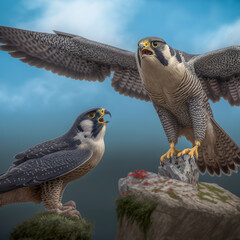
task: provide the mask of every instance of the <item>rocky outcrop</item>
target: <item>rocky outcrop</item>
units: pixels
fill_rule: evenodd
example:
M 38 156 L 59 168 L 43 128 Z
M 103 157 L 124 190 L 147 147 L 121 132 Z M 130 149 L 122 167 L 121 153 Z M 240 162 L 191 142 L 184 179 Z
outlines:
M 136 171 L 131 173 L 125 178 L 119 179 L 119 190 L 121 195 L 116 202 L 119 220 L 118 225 L 117 240 L 131 240 L 135 239 L 139 240 L 144 239 L 155 240 L 194 239 L 232 240 L 240 239 L 240 199 L 228 191 L 215 184 L 205 183 L 200 183 L 194 185 L 152 173 L 143 171 Z M 145 209 L 144 204 L 150 204 L 151 208 L 147 211 L 142 211 Z M 151 224 L 144 224 L 147 222 Z
M 161 164 L 158 168 L 158 172 L 160 176 L 165 176 L 170 178 L 175 179 L 189 183 L 196 185 L 198 182 L 199 176 L 199 172 L 196 164 L 195 157 L 193 158 L 186 154 L 185 154 L 178 157 L 177 156 L 173 156 L 168 159 L 164 159 L 161 163 Z

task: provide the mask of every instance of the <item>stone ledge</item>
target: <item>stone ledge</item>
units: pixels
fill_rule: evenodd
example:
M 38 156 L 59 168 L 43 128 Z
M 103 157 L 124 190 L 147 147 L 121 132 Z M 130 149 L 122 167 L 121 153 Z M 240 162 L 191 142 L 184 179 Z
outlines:
M 138 201 L 146 201 L 157 202 L 157 207 L 150 216 L 151 225 L 147 232 L 146 237 L 139 227 L 136 221 L 129 221 L 129 217 L 125 216 L 121 225 L 119 221 L 118 227 L 117 240 L 123 240 L 134 239 L 134 235 L 141 235 L 141 239 L 216 239 L 220 240 L 233 239 L 239 239 L 240 235 L 240 198 L 222 188 L 216 184 L 204 183 L 199 183 L 195 185 L 161 176 L 150 172 L 142 173 L 143 178 L 141 178 L 139 172 L 132 172 L 125 178 L 119 179 L 119 190 L 122 195 L 134 195 Z

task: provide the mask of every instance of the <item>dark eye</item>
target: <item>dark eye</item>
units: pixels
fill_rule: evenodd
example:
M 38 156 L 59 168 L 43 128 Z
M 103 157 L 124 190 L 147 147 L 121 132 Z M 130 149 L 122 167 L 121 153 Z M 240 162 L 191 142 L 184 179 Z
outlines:
M 90 119 L 94 118 L 95 117 L 95 113 L 89 113 L 88 116 Z
M 158 42 L 157 41 L 153 41 L 152 44 L 152 45 L 154 48 L 158 47 Z

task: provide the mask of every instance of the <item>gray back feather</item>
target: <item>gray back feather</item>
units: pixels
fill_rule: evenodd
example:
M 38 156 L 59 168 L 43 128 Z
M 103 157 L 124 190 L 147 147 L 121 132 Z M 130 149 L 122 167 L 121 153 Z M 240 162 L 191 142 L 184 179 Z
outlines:
M 79 167 L 91 158 L 93 152 L 89 150 L 69 150 L 67 151 L 61 151 L 46 155 L 40 158 L 31 159 L 20 164 L 16 166 L 11 167 L 8 172 L 0 176 L 0 193 L 6 192 L 18 188 L 28 186 L 38 185 L 42 183 L 56 178 L 64 175 L 70 172 Z

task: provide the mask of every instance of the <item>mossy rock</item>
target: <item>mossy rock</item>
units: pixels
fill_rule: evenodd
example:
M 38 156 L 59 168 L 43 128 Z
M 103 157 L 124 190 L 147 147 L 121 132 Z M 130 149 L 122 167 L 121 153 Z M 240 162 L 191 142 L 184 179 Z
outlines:
M 25 221 L 14 229 L 10 235 L 10 240 L 63 240 L 67 239 L 74 240 L 87 240 L 91 239 L 93 224 L 88 221 L 84 219 L 79 220 L 79 219 L 67 217 L 53 213 L 40 213 L 29 219 Z
M 199 182 L 199 186 L 198 184 L 199 190 L 199 195 L 198 193 L 199 198 L 203 200 L 207 200 L 209 201 L 216 204 L 217 202 L 213 200 L 210 201 L 209 199 L 204 198 L 204 195 L 209 195 L 207 196 L 214 197 L 211 194 L 214 194 L 215 194 L 216 198 L 220 201 L 224 203 L 228 203 L 227 202 L 228 199 L 229 201 L 230 197 L 222 194 L 224 194 L 224 191 L 214 186 L 211 186 L 205 183 Z M 212 193 L 210 194 L 210 193 L 207 193 L 200 191 L 206 189 L 210 192 Z
M 118 220 L 121 222 L 124 216 L 128 218 L 130 222 L 132 222 L 136 221 L 136 222 L 145 235 L 146 236 L 147 231 L 151 224 L 150 217 L 152 213 L 155 209 L 157 205 L 157 203 L 156 202 L 148 201 L 139 201 L 135 196 L 131 195 L 122 195 L 116 199 L 117 208 L 117 212 Z

